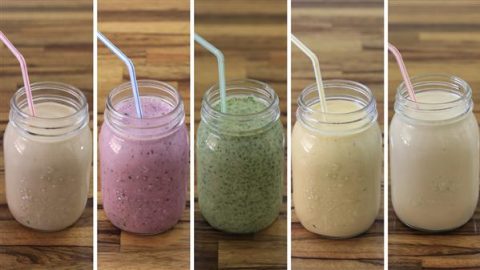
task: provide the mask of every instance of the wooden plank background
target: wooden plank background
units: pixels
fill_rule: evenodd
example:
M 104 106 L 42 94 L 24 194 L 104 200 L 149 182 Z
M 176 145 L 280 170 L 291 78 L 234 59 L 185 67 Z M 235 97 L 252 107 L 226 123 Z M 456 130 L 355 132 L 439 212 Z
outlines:
M 383 72 L 383 1 L 377 0 L 344 1 L 328 0 L 318 1 L 314 0 L 292 0 L 292 32 L 318 55 L 322 73 L 323 79 L 343 79 L 356 81 L 367 85 L 373 92 L 376 98 L 380 125 L 383 131 L 383 95 L 384 91 Z M 353 239 L 339 240 L 328 239 L 307 231 L 303 228 L 295 214 L 294 206 L 292 206 L 292 269 L 340 269 L 344 270 L 383 269 L 383 208 L 382 206 L 373 226 L 364 234 Z M 297 107 L 297 100 L 302 90 L 308 85 L 314 83 L 314 74 L 311 62 L 299 49 L 292 45 L 292 126 L 295 122 L 295 114 Z
M 92 41 L 93 21 L 93 2 L 89 0 L 57 1 L 51 0 L 44 1 L 23 0 L 2 0 L 0 4 L 0 28 L 25 57 L 28 65 L 31 82 L 48 81 L 57 81 L 73 85 L 82 90 L 87 96 L 91 116 L 92 108 L 93 70 L 93 45 Z M 93 269 L 93 213 L 92 188 L 90 191 L 86 209 L 74 226 L 60 232 L 44 233 L 32 230 L 22 226 L 14 220 L 8 209 L 5 196 L 3 151 L 3 146 L 0 152 L 0 269 Z M 3 145 L 3 134 L 8 121 L 9 101 L 14 92 L 23 85 L 19 63 L 4 46 L 0 44 L 0 144 Z
M 396 45 L 403 55 L 406 65 L 411 76 L 429 73 L 448 73 L 457 75 L 467 81 L 473 89 L 474 113 L 480 121 L 480 77 L 478 73 L 480 69 L 480 2 L 470 0 L 448 1 L 433 0 L 429 1 L 405 0 L 389 0 L 389 41 Z M 480 223 L 480 207 L 479 205 L 472 220 L 458 230 L 445 234 L 429 235 L 409 229 L 398 220 L 392 208 L 389 206 L 389 268 L 395 270 L 406 269 L 410 270 L 423 269 L 480 269 L 480 237 L 478 227 Z M 401 76 L 394 58 L 389 56 L 389 117 L 393 117 L 393 103 L 397 87 L 401 81 Z
M 190 122 L 189 101 L 190 97 L 189 34 L 189 0 L 169 1 L 141 0 L 137 1 L 123 0 L 98 0 L 98 28 L 104 34 L 128 56 L 132 59 L 135 65 L 138 79 L 148 79 L 164 81 L 176 87 L 182 96 L 185 108 L 187 126 Z M 99 269 L 188 269 L 190 261 L 190 234 L 189 201 L 180 222 L 172 229 L 164 233 L 153 236 L 141 236 L 123 232 L 112 225 L 105 216 L 102 205 L 101 187 L 99 178 L 98 193 L 98 263 Z M 99 131 L 103 121 L 103 113 L 107 96 L 112 89 L 120 84 L 129 80 L 128 71 L 122 62 L 103 45 L 99 41 L 98 48 L 98 122 Z
M 195 0 L 195 31 L 211 42 L 224 52 L 226 61 L 226 72 L 227 80 L 246 78 L 256 79 L 267 83 L 274 88 L 280 99 L 281 119 L 286 129 L 287 105 L 286 79 L 287 67 L 286 43 L 287 39 L 287 1 L 281 0 Z M 287 224 L 286 219 L 286 196 L 284 196 L 284 203 L 278 220 L 270 227 L 258 233 L 249 235 L 235 235 L 219 232 L 210 227 L 201 215 L 197 204 L 195 208 L 195 269 L 286 269 Z M 195 123 L 197 128 L 200 118 L 201 99 L 206 90 L 212 85 L 218 82 L 218 77 L 216 59 L 199 45 L 195 45 Z

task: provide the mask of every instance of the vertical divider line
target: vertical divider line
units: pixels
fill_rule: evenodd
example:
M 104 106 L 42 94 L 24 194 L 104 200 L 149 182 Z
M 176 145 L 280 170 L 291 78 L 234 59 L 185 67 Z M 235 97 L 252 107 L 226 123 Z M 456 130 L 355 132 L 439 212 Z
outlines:
M 291 108 L 291 0 L 287 0 L 287 132 L 286 136 L 287 140 L 287 174 L 286 178 L 287 184 L 287 268 L 292 270 L 292 263 L 291 258 L 292 250 L 291 227 L 291 220 L 292 216 L 291 209 L 291 168 L 291 117 L 292 113 Z
M 97 49 L 97 41 L 96 34 L 98 21 L 97 10 L 97 0 L 93 0 L 93 26 L 92 30 L 93 46 L 93 75 L 93 112 L 92 110 L 93 118 L 93 268 L 94 270 L 98 269 L 98 241 L 97 243 L 98 235 L 98 202 L 97 198 L 98 178 L 98 172 L 97 168 L 98 162 L 98 149 L 97 145 L 98 129 L 98 116 L 97 118 L 98 108 L 97 103 L 98 99 L 97 94 L 98 96 L 97 80 L 98 82 L 97 57 L 98 54 Z
M 389 158 L 389 147 L 388 140 L 389 136 L 388 113 L 389 115 L 388 106 L 389 102 L 388 81 L 388 0 L 384 0 L 384 269 L 388 270 L 388 223 L 389 219 L 388 215 L 389 181 Z
M 194 0 L 190 0 L 190 57 L 190 124 L 190 269 L 194 270 L 194 248 L 195 242 L 194 223 L 195 225 L 194 218 L 195 204 L 194 199 L 195 183 L 194 185 L 195 167 L 195 142 L 194 135 L 195 113 L 195 108 L 194 104 L 195 100 L 195 96 L 194 85 L 195 81 L 194 74 L 195 76 L 194 59 L 194 22 Z

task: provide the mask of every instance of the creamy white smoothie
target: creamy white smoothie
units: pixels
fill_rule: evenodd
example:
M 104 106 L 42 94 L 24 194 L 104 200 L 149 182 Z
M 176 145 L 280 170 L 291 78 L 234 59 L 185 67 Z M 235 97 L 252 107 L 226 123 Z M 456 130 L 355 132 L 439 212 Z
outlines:
M 464 106 L 452 106 L 451 109 L 429 111 L 412 109 L 404 115 L 397 113 L 393 117 L 390 127 L 390 150 L 391 194 L 393 207 L 398 218 L 406 224 L 414 228 L 431 231 L 441 231 L 454 229 L 464 224 L 472 217 L 477 204 L 479 188 L 479 134 L 477 122 L 471 110 L 466 110 Z M 417 102 L 427 105 L 418 105 L 424 107 L 430 104 L 443 104 L 459 100 L 461 96 L 452 92 L 430 90 L 416 94 Z
M 343 238 L 352 237 L 366 231 L 372 225 L 379 211 L 382 169 L 382 152 L 381 133 L 376 120 L 370 123 L 363 121 L 352 123 L 317 125 L 314 130 L 298 119 L 293 129 L 292 142 L 293 197 L 296 214 L 304 227 L 309 231 L 325 236 Z M 348 100 L 327 100 L 327 106 L 329 114 L 333 113 L 336 122 L 342 122 L 343 114 L 361 110 L 362 106 L 358 103 Z M 310 107 L 316 111 L 320 109 L 317 103 Z M 313 114 L 313 118 L 319 119 L 323 116 Z
M 10 120 L 5 132 L 4 139 L 6 186 L 7 203 L 12 214 L 18 222 L 28 227 L 44 231 L 55 231 L 63 229 L 73 224 L 81 215 L 85 207 L 88 195 L 92 154 L 92 141 L 90 129 L 87 125 L 67 134 L 59 135 L 53 129 L 38 128 L 53 119 L 62 122 L 61 118 L 70 116 L 75 113 L 74 108 L 55 102 L 45 102 L 36 104 L 36 116 L 44 120 L 31 118 L 26 125 L 18 126 Z M 38 129 L 42 129 L 42 135 L 28 134 Z

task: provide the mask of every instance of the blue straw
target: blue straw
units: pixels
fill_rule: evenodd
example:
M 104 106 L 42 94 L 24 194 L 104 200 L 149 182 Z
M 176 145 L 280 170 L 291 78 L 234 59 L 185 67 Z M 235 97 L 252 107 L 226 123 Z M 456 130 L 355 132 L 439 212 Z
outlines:
M 108 39 L 101 33 L 97 31 L 97 38 L 109 49 L 123 61 L 127 67 L 129 72 L 131 83 L 135 106 L 138 118 L 143 118 L 143 115 L 139 92 L 134 65 L 131 59 L 130 59 L 118 48 Z
M 195 33 L 194 36 L 195 41 L 199 43 L 199 44 L 210 52 L 217 58 L 218 66 L 219 91 L 220 91 L 221 112 L 226 112 L 226 90 L 225 75 L 225 71 L 224 56 L 222 52 L 214 46 L 199 35 Z

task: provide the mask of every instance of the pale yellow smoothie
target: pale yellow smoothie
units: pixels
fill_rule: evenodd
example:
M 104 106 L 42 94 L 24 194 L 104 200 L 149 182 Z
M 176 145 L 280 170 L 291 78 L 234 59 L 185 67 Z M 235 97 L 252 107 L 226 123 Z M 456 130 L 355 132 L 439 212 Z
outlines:
M 326 236 L 340 238 L 352 237 L 366 231 L 372 225 L 379 211 L 382 169 L 382 143 L 381 134 L 378 124 L 374 121 L 370 123 L 361 122 L 337 124 L 319 124 L 314 129 L 304 124 L 301 120 L 297 120 L 293 130 L 292 141 L 293 196 L 295 212 L 303 226 L 309 231 Z M 333 113 L 336 120 L 341 122 L 343 114 L 361 110 L 362 106 L 355 102 L 348 100 L 327 100 L 327 106 L 329 114 Z M 318 103 L 310 107 L 319 112 Z

